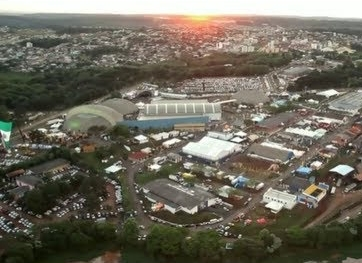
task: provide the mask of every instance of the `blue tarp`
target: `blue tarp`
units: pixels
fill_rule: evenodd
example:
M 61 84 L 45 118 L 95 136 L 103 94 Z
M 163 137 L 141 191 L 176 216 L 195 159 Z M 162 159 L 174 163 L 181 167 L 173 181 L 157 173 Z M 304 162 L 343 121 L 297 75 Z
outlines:
M 249 180 L 249 179 L 242 176 L 238 176 L 237 178 L 232 181 L 233 186 L 236 188 L 241 188 L 245 187 L 245 186 Z
M 302 167 L 300 167 L 296 170 L 296 174 L 297 172 L 298 174 L 307 176 L 308 175 L 312 172 L 312 169 L 308 167 L 300 166 Z

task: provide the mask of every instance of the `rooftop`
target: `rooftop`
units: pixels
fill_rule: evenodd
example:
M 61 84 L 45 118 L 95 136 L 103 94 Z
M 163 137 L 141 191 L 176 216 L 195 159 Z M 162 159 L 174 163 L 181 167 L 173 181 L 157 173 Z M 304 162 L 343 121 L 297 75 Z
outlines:
M 328 171 L 331 172 L 332 172 L 340 174 L 341 176 L 345 176 L 349 174 L 355 170 L 354 168 L 348 165 L 341 164 L 335 167 Z
M 281 199 L 287 201 L 296 201 L 296 196 L 288 193 L 284 192 L 271 188 L 270 188 L 263 194 L 272 198 Z
M 190 209 L 200 205 L 204 202 L 217 197 L 208 192 L 196 187 L 190 188 L 186 188 L 170 180 L 166 179 L 158 179 L 146 184 L 143 188 L 151 194 L 153 198 L 160 202 L 164 203 L 173 207 L 179 207 L 181 206 Z
M 31 167 L 29 170 L 33 173 L 36 174 L 40 174 L 48 172 L 61 166 L 65 166 L 71 164 L 67 160 L 60 158 L 57 159 L 51 160 L 39 165 Z
M 28 185 L 36 186 L 38 184 L 42 183 L 42 180 L 39 178 L 35 176 L 29 175 L 23 175 L 25 176 L 21 176 L 16 179 L 18 181 Z
M 240 145 L 227 141 L 217 139 L 205 136 L 198 142 L 191 142 L 182 148 L 183 153 L 191 155 L 197 157 L 213 161 L 217 161 L 233 153 L 241 150 Z
M 362 92 L 352 92 L 344 95 L 329 103 L 329 108 L 333 110 L 341 111 L 350 113 L 354 114 L 358 112 L 358 111 L 362 106 Z
M 285 162 L 292 158 L 294 155 L 292 151 L 288 151 L 276 148 L 265 146 L 258 144 L 252 144 L 247 151 L 248 154 L 252 155 L 256 155 L 260 157 L 265 157 L 266 159 L 273 160 L 278 160 L 284 163 Z
M 221 105 L 217 103 L 199 102 L 178 102 L 168 101 L 170 102 L 162 103 L 146 104 L 142 111 L 142 115 L 147 116 L 165 116 L 186 115 L 199 115 L 217 113 L 221 113 Z
M 262 128 L 273 129 L 278 127 L 284 124 L 285 125 L 292 122 L 294 120 L 295 120 L 298 115 L 296 113 L 292 112 L 284 112 L 263 120 L 257 124 L 257 126 Z

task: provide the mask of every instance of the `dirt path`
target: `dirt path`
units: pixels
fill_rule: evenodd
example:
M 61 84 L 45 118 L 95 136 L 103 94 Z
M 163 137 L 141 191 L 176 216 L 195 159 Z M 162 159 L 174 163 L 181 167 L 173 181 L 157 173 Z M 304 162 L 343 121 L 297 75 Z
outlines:
M 312 222 L 305 227 L 305 228 L 309 228 L 322 223 L 330 219 L 341 211 L 356 203 L 361 201 L 362 199 L 362 190 L 360 190 L 348 194 L 344 194 L 344 193 L 340 191 L 336 193 L 335 197 L 331 199 L 327 209 Z

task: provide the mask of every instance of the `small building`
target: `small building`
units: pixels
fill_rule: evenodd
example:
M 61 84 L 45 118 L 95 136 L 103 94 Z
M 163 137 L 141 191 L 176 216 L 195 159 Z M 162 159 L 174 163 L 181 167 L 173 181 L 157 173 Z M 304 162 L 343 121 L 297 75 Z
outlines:
M 329 170 L 329 172 L 338 174 L 342 176 L 343 177 L 345 177 L 353 173 L 355 170 L 354 168 L 348 165 L 341 164 Z
M 177 138 L 173 138 L 171 139 L 166 141 L 162 143 L 162 146 L 165 148 L 170 148 L 180 143 L 181 141 L 181 140 Z
M 114 164 L 106 168 L 105 171 L 108 174 L 114 174 L 120 171 L 126 170 L 126 168 L 122 166 L 122 162 L 120 161 L 119 161 Z
M 144 153 L 150 155 L 148 154 L 152 154 L 153 151 L 151 147 L 147 147 L 140 150 L 140 151 Z
M 272 206 L 271 210 L 272 209 L 276 211 L 280 208 L 280 205 L 284 205 L 281 207 L 289 210 L 293 209 L 298 202 L 297 197 L 296 195 L 291 194 L 271 188 L 270 188 L 263 194 L 263 198 L 262 202 L 269 204 L 269 203 L 274 202 L 268 206 Z M 275 204 L 279 204 L 277 208 Z
M 19 170 L 15 170 L 6 174 L 6 177 L 10 180 L 14 179 L 15 178 L 24 174 L 25 172 L 25 170 L 23 169 L 17 169 Z
M 156 141 L 159 141 L 168 139 L 170 137 L 169 133 L 165 132 L 161 132 L 161 133 L 150 135 L 151 138 Z
M 302 194 L 298 196 L 298 202 L 306 205 L 311 208 L 314 208 L 318 207 L 318 203 L 326 196 L 327 192 L 327 190 L 318 186 L 314 184 L 313 184 L 308 187 L 308 188 L 304 190 Z
M 133 152 L 129 154 L 128 159 L 132 162 L 140 162 L 147 159 L 148 158 L 148 154 L 147 154 L 143 152 L 139 151 L 137 152 Z
M 148 137 L 145 136 L 141 134 L 142 135 L 139 135 L 135 137 L 134 138 L 135 142 L 138 144 L 144 144 L 149 142 L 149 141 Z
M 36 166 L 31 167 L 29 170 L 32 174 L 42 175 L 60 171 L 69 167 L 70 167 L 70 162 L 67 160 L 60 158 L 56 158 L 58 159 L 51 160 Z
M 17 187 L 13 189 L 8 191 L 9 195 L 13 197 L 15 199 L 13 200 L 17 200 L 23 197 L 24 197 L 25 193 L 29 191 L 30 190 L 29 186 L 20 186 L 18 187 Z
M 167 160 L 173 163 L 177 163 L 175 164 L 182 162 L 182 156 L 176 153 L 169 153 L 167 156 Z
M 221 140 L 228 141 L 232 139 L 234 137 L 232 133 L 226 133 L 213 131 L 209 131 L 207 134 L 207 136 L 213 138 Z
M 148 166 L 148 170 L 152 172 L 156 172 L 156 173 L 160 171 L 162 167 L 161 165 L 154 163 L 156 164 L 152 164 Z
M 91 153 L 95 152 L 96 148 L 95 144 L 90 143 L 82 145 L 81 150 L 83 151 L 81 152 L 87 153 Z
M 288 190 L 289 193 L 296 194 L 301 193 L 311 185 L 310 181 L 308 179 L 295 176 L 289 176 L 282 181 L 279 186 L 283 189 L 286 190 Z
M 225 185 L 221 187 L 218 190 L 218 194 L 220 197 L 227 198 L 231 197 L 235 192 L 235 188 L 232 187 L 227 185 Z
M 39 178 L 35 176 L 31 175 L 24 175 L 17 178 L 16 177 L 16 182 L 17 186 L 22 187 L 20 186 L 25 186 L 29 187 L 30 190 L 34 189 L 36 186 L 42 184 L 43 181 Z

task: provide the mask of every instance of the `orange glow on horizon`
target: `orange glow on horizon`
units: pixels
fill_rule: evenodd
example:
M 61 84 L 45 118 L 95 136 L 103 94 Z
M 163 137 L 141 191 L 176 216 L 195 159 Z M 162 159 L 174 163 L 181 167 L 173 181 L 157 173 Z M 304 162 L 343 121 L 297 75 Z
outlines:
M 188 18 L 186 19 L 197 22 L 202 22 L 210 20 L 210 17 L 205 15 L 190 15 L 186 17 Z

